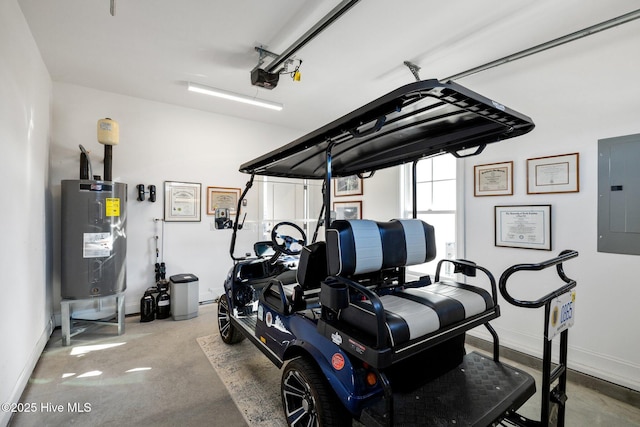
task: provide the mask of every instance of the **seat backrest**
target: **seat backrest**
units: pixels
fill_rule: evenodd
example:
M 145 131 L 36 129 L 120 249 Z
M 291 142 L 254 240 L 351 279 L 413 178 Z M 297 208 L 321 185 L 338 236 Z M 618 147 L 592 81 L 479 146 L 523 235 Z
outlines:
M 370 220 L 335 220 L 327 231 L 327 247 L 329 275 L 347 276 L 368 273 L 388 269 L 419 264 L 433 260 L 436 256 L 434 230 L 432 226 L 418 219 L 403 219 L 386 222 L 378 222 Z
M 297 280 L 303 290 L 307 290 L 320 288 L 321 282 L 328 276 L 327 271 L 326 245 L 324 241 L 318 241 L 302 248 L 300 256 L 297 273 Z

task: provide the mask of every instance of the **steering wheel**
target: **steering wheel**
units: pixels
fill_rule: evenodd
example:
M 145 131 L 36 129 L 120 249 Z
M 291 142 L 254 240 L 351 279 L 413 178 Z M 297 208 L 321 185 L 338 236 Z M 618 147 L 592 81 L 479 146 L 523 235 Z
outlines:
M 271 234 L 271 238 L 274 249 L 278 252 L 288 255 L 298 255 L 306 244 L 306 240 L 307 238 L 305 232 L 296 224 L 289 222 L 280 222 L 273 227 Z M 301 238 L 299 239 L 286 235 L 279 234 L 277 230 L 283 226 L 287 226 L 292 227 L 299 233 Z

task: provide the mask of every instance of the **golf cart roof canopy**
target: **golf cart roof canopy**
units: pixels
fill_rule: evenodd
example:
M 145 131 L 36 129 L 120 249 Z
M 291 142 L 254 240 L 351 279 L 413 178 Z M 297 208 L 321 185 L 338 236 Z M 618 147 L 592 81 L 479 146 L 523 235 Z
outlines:
M 331 151 L 331 175 L 335 177 L 363 174 L 389 167 L 444 153 L 450 153 L 458 157 L 479 154 L 487 144 L 522 135 L 532 130 L 535 126 L 530 118 L 453 82 L 443 83 L 433 79 L 411 83 L 399 88 L 334 121 L 282 147 L 241 165 L 239 171 L 250 174 L 295 178 L 322 179 L 326 177 L 327 149 Z

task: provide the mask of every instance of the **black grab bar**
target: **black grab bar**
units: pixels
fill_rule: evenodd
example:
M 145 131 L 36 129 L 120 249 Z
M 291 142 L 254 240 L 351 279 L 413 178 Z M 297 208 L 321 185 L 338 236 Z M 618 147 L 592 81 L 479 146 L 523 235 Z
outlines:
M 508 414 L 507 418 L 517 425 L 524 426 L 533 426 L 548 427 L 551 423 L 552 405 L 557 405 L 557 416 L 556 421 L 553 425 L 557 427 L 565 427 L 565 403 L 567 399 L 566 390 L 567 374 L 568 326 L 560 332 L 560 356 L 556 368 L 552 371 L 552 340 L 554 335 L 550 336 L 547 326 L 550 322 L 552 301 L 576 287 L 576 281 L 569 278 L 564 272 L 562 263 L 578 256 L 578 252 L 574 250 L 564 250 L 557 257 L 535 264 L 521 264 L 513 265 L 503 272 L 499 280 L 499 288 L 502 295 L 508 302 L 519 307 L 534 308 L 545 307 L 544 334 L 541 396 L 540 415 L 540 421 L 531 420 L 516 413 Z M 507 291 L 506 284 L 509 277 L 519 271 L 536 271 L 545 269 L 555 265 L 559 276 L 565 284 L 561 287 L 536 300 L 530 301 L 521 301 L 514 298 Z M 556 379 L 558 383 L 552 391 L 551 386 Z
M 519 307 L 534 308 L 538 308 L 543 306 L 549 301 L 565 293 L 576 286 L 576 281 L 567 277 L 564 272 L 562 263 L 578 256 L 578 252 L 574 250 L 564 250 L 557 257 L 535 264 L 516 264 L 506 269 L 502 274 L 499 280 L 499 290 L 503 297 L 510 303 Z M 560 278 L 567 284 L 536 300 L 530 301 L 518 300 L 512 297 L 507 291 L 506 284 L 509 277 L 513 274 L 519 271 L 538 271 L 555 265 Z

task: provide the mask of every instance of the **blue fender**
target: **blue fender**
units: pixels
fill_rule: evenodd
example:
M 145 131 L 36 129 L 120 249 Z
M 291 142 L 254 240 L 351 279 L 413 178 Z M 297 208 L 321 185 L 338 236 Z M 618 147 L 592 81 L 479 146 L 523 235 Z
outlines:
M 290 319 L 289 327 L 295 337 L 302 337 L 306 339 L 294 339 L 287 348 L 283 356 L 284 361 L 305 354 L 309 355 L 316 363 L 330 384 L 339 399 L 353 415 L 358 416 L 362 409 L 364 402 L 368 402 L 377 395 L 382 396 L 383 392 L 381 385 L 365 388 L 362 381 L 358 381 L 356 369 L 349 355 L 333 342 L 317 332 L 316 324 L 300 315 L 292 315 Z

